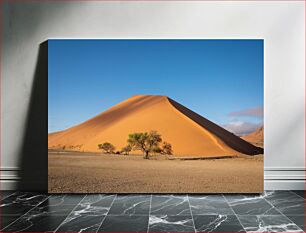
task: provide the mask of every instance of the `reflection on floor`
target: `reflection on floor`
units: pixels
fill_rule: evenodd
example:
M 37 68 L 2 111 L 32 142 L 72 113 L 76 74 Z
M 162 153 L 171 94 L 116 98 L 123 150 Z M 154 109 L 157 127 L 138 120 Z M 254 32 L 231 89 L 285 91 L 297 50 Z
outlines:
M 115 232 L 304 232 L 304 191 L 268 191 L 261 195 L 140 195 L 104 195 L 100 194 L 82 195 L 51 195 L 39 193 L 1 191 L 1 210 L 0 230 L 6 232 Z

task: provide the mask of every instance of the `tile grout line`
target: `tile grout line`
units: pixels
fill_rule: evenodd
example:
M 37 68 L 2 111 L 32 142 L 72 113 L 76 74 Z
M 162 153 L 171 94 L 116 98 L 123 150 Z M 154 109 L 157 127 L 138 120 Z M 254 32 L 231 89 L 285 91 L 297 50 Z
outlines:
M 222 195 L 223 197 L 230 208 L 233 212 L 240 224 L 244 230 L 246 232 L 247 232 L 246 228 L 244 226 L 241 222 L 238 216 L 234 210 L 231 206 L 230 204 L 224 195 L 223 193 Z
M 14 221 L 12 222 L 8 225 L 2 229 L 0 229 L 2 231 L 4 230 L 15 223 L 19 220 L 24 216 L 37 207 L 48 199 L 50 199 L 48 198 L 52 195 L 48 195 L 50 196 L 47 196 L 44 200 L 40 202 L 28 211 L 22 215 Z
M 75 206 L 71 211 L 66 217 L 59 225 L 53 232 L 57 232 L 58 229 L 62 226 L 66 219 L 70 216 L 80 203 L 84 200 L 87 195 L 87 193 Z M 66 194 L 65 196 L 67 196 Z
M 150 219 L 151 211 L 152 197 L 152 193 L 150 196 L 150 200 L 149 211 L 149 215 L 147 216 L 149 216 L 148 220 L 147 233 L 149 232 L 149 227 Z
M 189 194 L 187 194 L 187 198 L 190 211 L 192 219 L 193 226 L 194 228 L 194 232 L 196 233 L 197 231 L 195 227 L 195 225 L 193 215 L 191 208 L 189 197 Z
M 296 224 L 284 214 L 275 206 L 268 200 L 264 197 L 263 197 L 268 203 L 278 211 L 281 215 L 287 219 L 299 229 L 302 231 L 300 232 L 304 232 L 304 230 L 303 230 Z M 274 190 L 273 192 L 275 192 Z
M 115 196 L 110 206 L 108 211 L 107 212 L 105 216 L 102 220 L 99 226 L 100 227 L 98 227 L 96 232 L 98 232 L 106 218 L 107 217 L 110 210 L 114 202 L 117 197 L 117 194 L 115 194 Z
M 291 190 L 289 190 L 290 192 L 294 194 L 300 198 L 302 198 L 304 201 L 305 199 L 306 198 L 302 197 L 296 193 Z

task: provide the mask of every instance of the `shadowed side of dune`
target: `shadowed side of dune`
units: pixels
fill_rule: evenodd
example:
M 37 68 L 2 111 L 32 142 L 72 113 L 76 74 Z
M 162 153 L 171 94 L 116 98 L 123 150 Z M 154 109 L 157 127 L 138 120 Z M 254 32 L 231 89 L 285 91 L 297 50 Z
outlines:
M 249 155 L 263 154 L 264 151 L 263 148 L 257 147 L 245 141 L 239 137 L 221 127 L 214 123 L 206 119 L 200 115 L 187 108 L 180 104 L 170 98 L 168 98 L 169 102 L 179 111 L 207 130 L 214 134 L 230 147 L 239 152 Z

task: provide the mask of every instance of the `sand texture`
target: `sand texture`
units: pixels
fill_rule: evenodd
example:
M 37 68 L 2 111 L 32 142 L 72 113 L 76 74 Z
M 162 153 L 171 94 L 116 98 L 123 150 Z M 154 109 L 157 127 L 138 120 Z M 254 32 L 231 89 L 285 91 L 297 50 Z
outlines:
M 247 142 L 222 128 L 169 98 L 165 96 L 159 96 L 139 95 L 130 98 L 114 106 L 106 111 L 83 123 L 63 131 L 49 134 L 48 141 L 48 147 L 54 149 L 60 149 L 90 152 L 99 152 L 98 144 L 105 142 L 110 142 L 119 150 L 126 145 L 128 134 L 139 132 L 148 132 L 152 130 L 156 130 L 161 134 L 164 141 L 171 143 L 174 156 L 201 156 L 205 157 L 214 156 L 235 155 L 242 153 L 251 155 L 263 153 L 263 150 Z M 137 153 L 141 154 L 141 152 L 134 151 L 133 153 Z
M 49 153 L 49 183 L 48 191 L 52 193 L 156 193 L 232 193 L 230 192 L 254 193 L 263 191 L 263 155 L 249 156 L 243 156 L 239 158 L 204 160 L 167 160 L 161 156 L 155 159 L 145 160 L 140 156 L 108 155 L 89 153 L 65 152 L 63 153 Z

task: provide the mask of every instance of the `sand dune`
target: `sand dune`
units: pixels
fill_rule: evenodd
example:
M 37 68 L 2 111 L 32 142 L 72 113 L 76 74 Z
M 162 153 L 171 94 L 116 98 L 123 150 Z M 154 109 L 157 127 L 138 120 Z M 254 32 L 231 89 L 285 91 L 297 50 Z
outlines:
M 139 95 L 130 98 L 114 106 L 106 111 L 83 123 L 63 131 L 49 134 L 48 141 L 48 147 L 54 149 L 60 149 L 64 148 L 69 150 L 95 152 L 99 151 L 97 145 L 107 141 L 112 143 L 119 150 L 126 145 L 128 134 L 136 132 L 143 132 L 153 130 L 158 131 L 162 136 L 163 140 L 172 144 L 174 154 L 177 156 L 213 156 L 234 155 L 241 153 L 253 155 L 263 153 L 263 150 L 254 146 L 183 106 L 171 99 L 165 96 Z M 135 153 L 141 153 L 140 151 Z
M 253 132 L 248 135 L 241 137 L 245 140 L 251 143 L 256 146 L 263 147 L 264 141 L 264 130 L 263 126 L 257 129 L 257 130 Z

